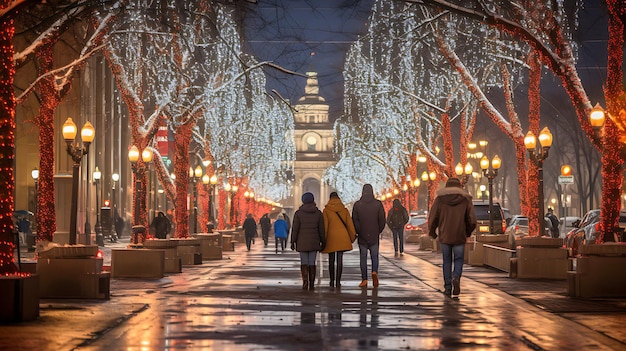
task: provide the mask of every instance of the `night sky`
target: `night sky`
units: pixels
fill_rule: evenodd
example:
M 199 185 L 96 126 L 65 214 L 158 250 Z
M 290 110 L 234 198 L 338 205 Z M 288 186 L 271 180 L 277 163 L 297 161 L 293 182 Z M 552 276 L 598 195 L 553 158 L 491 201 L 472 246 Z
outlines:
M 259 0 L 257 5 L 249 5 L 250 9 L 245 15 L 244 22 L 245 28 L 244 32 L 245 50 L 262 61 L 272 61 L 288 69 L 302 74 L 312 70 L 318 72 L 320 93 L 330 105 L 330 118 L 332 122 L 343 113 L 343 80 L 342 73 L 345 54 L 359 33 L 366 31 L 366 24 L 373 1 L 369 0 L 356 1 L 336 0 Z M 268 90 L 275 89 L 284 97 L 294 103 L 303 95 L 306 78 L 286 74 L 273 69 L 265 69 L 268 85 Z

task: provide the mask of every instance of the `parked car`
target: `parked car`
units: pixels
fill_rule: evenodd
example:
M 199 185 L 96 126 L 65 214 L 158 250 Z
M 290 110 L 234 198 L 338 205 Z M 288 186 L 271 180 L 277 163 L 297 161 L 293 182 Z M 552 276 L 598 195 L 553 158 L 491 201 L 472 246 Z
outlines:
M 422 214 L 418 215 L 418 214 L 411 213 L 408 221 L 404 228 L 404 236 L 406 237 L 413 232 L 417 234 L 428 233 L 428 223 L 427 216 Z
M 559 219 L 560 227 L 560 236 L 561 238 L 565 238 L 568 232 L 577 227 L 573 224 L 577 222 L 577 221 L 580 222 L 581 218 L 577 216 L 565 216 L 567 217 L 562 217 Z
M 571 256 L 575 256 L 579 253 L 577 251 L 581 244 L 594 244 L 600 232 L 599 230 L 601 217 L 599 208 L 587 212 L 578 223 L 574 222 L 575 228 L 568 232 L 565 239 L 566 246 Z M 620 211 L 619 222 L 619 227 L 623 230 L 613 239 L 617 241 L 624 241 L 624 230 L 626 230 L 626 211 Z
M 504 219 L 504 214 L 502 209 L 499 203 L 493 203 L 493 222 L 494 228 L 493 233 L 490 233 L 489 225 L 490 225 L 489 203 L 481 201 L 473 201 L 474 207 L 477 220 L 477 226 L 475 232 L 472 234 L 503 234 L 506 229 L 506 223 Z
M 516 215 L 512 217 L 508 227 L 505 229 L 505 234 L 509 235 L 513 235 L 517 238 L 522 237 L 528 235 L 528 217 L 520 215 Z
M 518 239 L 527 236 L 529 231 L 529 221 L 527 216 L 516 215 L 513 216 L 509 225 L 505 230 L 505 234 L 514 236 L 514 239 Z M 548 218 L 544 218 L 544 236 L 550 236 L 550 222 Z
M 506 225 L 508 227 L 510 223 L 514 216 L 512 216 L 509 209 L 507 208 L 502 208 L 503 213 Z

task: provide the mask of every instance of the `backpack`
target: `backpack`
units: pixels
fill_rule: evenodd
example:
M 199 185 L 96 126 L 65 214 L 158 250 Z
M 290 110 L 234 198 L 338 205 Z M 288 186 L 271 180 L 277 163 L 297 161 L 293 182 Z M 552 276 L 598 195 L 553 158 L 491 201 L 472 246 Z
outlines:
M 389 222 L 389 226 L 392 228 L 400 228 L 405 224 L 402 211 L 401 209 L 396 210 L 392 208 Z

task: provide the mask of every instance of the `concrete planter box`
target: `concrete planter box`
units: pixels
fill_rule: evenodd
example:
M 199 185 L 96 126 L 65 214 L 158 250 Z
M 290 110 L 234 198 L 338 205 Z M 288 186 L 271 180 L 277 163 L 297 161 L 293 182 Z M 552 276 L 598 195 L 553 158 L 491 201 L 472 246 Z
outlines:
M 596 244 L 587 245 L 583 245 L 579 247 L 578 252 L 581 255 L 607 256 L 626 256 L 626 243 L 606 243 L 595 245 Z
M 169 240 L 176 242 L 177 256 L 181 258 L 182 265 L 197 265 L 202 263 L 202 258 L 200 246 L 202 240 L 197 238 L 175 238 Z
M 600 297 L 626 297 L 626 272 L 623 268 L 626 263 L 626 256 L 585 256 L 576 258 L 575 271 L 569 271 L 567 276 L 568 282 L 568 295 L 575 297 L 591 298 Z
M 200 251 L 203 260 L 217 260 L 222 259 L 222 251 L 223 247 L 221 242 L 221 238 L 220 234 L 198 234 L 196 237 L 201 241 L 200 247 Z
M 567 249 L 560 247 L 519 247 L 517 250 L 517 278 L 524 278 L 553 279 L 567 279 L 567 272 L 570 266 Z
M 484 250 L 482 242 L 474 241 L 468 241 L 466 244 L 466 255 L 465 257 L 467 261 L 466 263 L 475 266 L 484 266 Z
M 562 238 L 558 238 L 536 237 L 525 237 L 518 240 L 518 245 L 525 247 L 547 247 L 558 248 L 563 247 L 564 243 Z
M 110 274 L 102 270 L 103 262 L 102 258 L 90 257 L 92 258 L 40 258 L 37 262 L 37 272 L 40 278 L 40 296 L 43 298 L 73 298 L 96 299 L 110 299 Z
M 489 243 L 493 243 L 508 242 L 509 238 L 509 236 L 504 234 L 496 234 L 492 235 L 476 235 L 474 239 L 478 242 Z
M 483 253 L 484 265 L 488 266 L 507 272 L 511 272 L 511 260 L 515 255 L 515 250 L 510 249 L 506 247 L 491 244 L 483 243 Z
M 165 269 L 165 251 L 157 249 L 113 249 L 111 259 L 111 274 L 113 278 L 134 278 L 159 279 L 164 277 Z
M 0 300 L 0 323 L 14 323 L 34 320 L 39 317 L 39 276 L 35 274 L 25 275 L 21 276 L 0 276 L 0 296 L 3 296 Z
M 144 248 L 154 250 L 160 250 L 164 251 L 164 267 L 165 273 L 182 273 L 182 258 L 178 254 L 178 241 L 169 239 L 151 239 L 144 242 Z

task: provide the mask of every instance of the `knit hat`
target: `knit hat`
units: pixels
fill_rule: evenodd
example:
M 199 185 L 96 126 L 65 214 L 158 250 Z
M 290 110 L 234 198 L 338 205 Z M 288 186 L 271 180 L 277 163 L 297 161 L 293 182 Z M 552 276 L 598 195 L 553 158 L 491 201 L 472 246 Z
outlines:
M 451 187 L 461 187 L 461 183 L 459 179 L 454 177 L 450 177 L 452 178 L 448 178 L 448 179 L 445 186 L 446 188 Z
M 302 195 L 302 201 L 304 204 L 309 203 L 313 203 L 314 201 L 314 196 L 312 193 L 308 192 L 307 192 Z
M 333 191 L 333 192 L 330 193 L 330 198 L 339 198 L 339 197 L 338 193 Z

